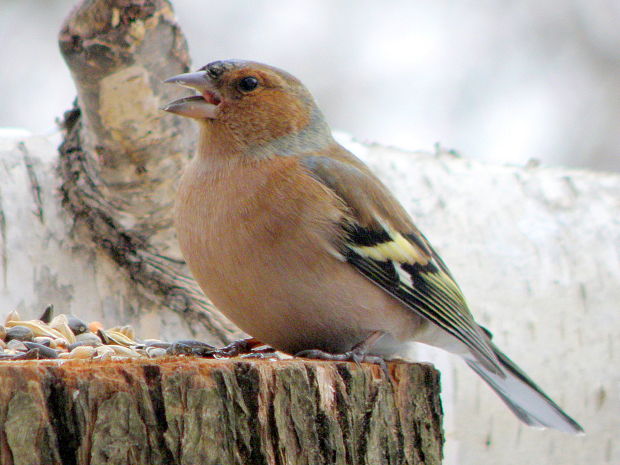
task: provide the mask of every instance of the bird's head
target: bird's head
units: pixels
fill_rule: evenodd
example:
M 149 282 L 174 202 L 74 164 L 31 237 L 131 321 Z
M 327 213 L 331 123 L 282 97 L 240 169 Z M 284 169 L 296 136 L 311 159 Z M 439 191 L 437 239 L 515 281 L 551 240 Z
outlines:
M 247 149 L 256 149 L 280 141 L 283 149 L 292 144 L 291 149 L 299 150 L 300 139 L 318 136 L 324 136 L 330 132 L 310 93 L 300 81 L 285 71 L 266 65 L 250 61 L 229 60 L 212 62 L 195 72 L 178 75 L 167 79 L 165 83 L 175 83 L 195 90 L 199 94 L 170 102 L 163 110 L 197 120 L 210 128 L 212 132 L 220 132 Z

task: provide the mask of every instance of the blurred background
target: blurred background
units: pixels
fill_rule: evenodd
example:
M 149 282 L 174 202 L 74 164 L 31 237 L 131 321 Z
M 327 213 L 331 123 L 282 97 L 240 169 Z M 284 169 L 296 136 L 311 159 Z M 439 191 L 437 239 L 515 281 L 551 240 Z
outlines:
M 233 1 L 175 0 L 174 4 L 180 24 L 187 35 L 195 67 L 221 58 L 243 58 L 262 61 L 284 68 L 297 76 L 311 89 L 334 129 L 345 131 L 360 140 L 415 150 L 432 150 L 437 143 L 466 157 L 501 163 L 523 164 L 532 158 L 547 164 L 620 171 L 620 4 L 619 0 L 479 1 L 472 2 L 395 0 L 383 3 L 363 0 L 237 0 Z M 71 79 L 57 48 L 59 25 L 76 0 L 0 0 L 0 127 L 21 127 L 38 134 L 55 132 L 55 122 L 76 96 Z

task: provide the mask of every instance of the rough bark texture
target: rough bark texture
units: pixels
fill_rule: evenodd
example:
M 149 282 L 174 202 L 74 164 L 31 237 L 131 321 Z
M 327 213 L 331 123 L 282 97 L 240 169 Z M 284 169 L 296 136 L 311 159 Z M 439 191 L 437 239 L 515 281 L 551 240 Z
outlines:
M 438 399 L 439 375 L 430 365 L 397 363 L 390 366 L 391 379 L 388 383 L 378 366 L 304 361 L 221 361 L 171 358 L 160 362 L 141 360 L 110 362 L 18 362 L 0 364 L 0 464 L 131 465 L 181 464 L 228 465 L 414 464 L 437 465 L 441 463 L 441 406 Z
M 78 92 L 79 113 L 72 114 L 68 124 L 74 128 L 73 121 L 79 119 L 81 123 L 79 144 L 86 154 L 81 166 L 73 160 L 67 160 L 92 185 L 90 193 L 105 201 L 101 208 L 123 227 L 162 253 L 171 253 L 173 257 L 181 258 L 174 246 L 171 212 L 177 175 L 191 154 L 196 134 L 191 122 L 185 118 L 170 117 L 159 108 L 184 92 L 162 83 L 164 77 L 188 71 L 189 59 L 185 38 L 176 22 L 169 2 L 164 0 L 85 0 L 67 18 L 59 36 L 60 49 L 71 72 Z

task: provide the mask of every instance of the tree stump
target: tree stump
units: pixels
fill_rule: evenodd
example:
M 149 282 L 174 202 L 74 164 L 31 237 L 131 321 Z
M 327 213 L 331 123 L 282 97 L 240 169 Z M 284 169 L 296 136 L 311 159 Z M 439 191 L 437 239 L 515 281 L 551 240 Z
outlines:
M 390 381 L 377 365 L 294 360 L 277 361 L 241 359 L 213 360 L 171 357 L 157 361 L 142 359 L 94 362 L 78 361 L 17 361 L 0 363 L 0 465 L 42 464 L 87 465 L 196 464 L 233 465 L 409 464 L 440 464 L 442 455 L 442 412 L 439 400 L 439 375 L 430 365 L 395 363 L 389 365 Z

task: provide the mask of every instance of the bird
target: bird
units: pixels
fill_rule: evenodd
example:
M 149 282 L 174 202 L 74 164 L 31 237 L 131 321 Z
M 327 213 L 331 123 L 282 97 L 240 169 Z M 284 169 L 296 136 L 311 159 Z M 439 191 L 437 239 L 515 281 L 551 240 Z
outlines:
M 192 89 L 195 94 L 166 104 L 162 110 L 198 121 L 199 133 L 198 149 L 182 175 L 176 197 L 174 219 L 181 251 L 196 282 L 219 310 L 247 334 L 282 352 L 311 358 L 373 362 L 405 357 L 412 342 L 427 344 L 459 355 L 498 395 L 524 424 L 578 434 L 584 429 L 569 416 L 493 343 L 491 332 L 477 324 L 452 273 L 400 203 L 366 164 L 336 142 L 321 110 L 302 82 L 284 70 L 254 61 L 224 60 L 212 62 L 195 71 L 174 76 L 163 81 Z

